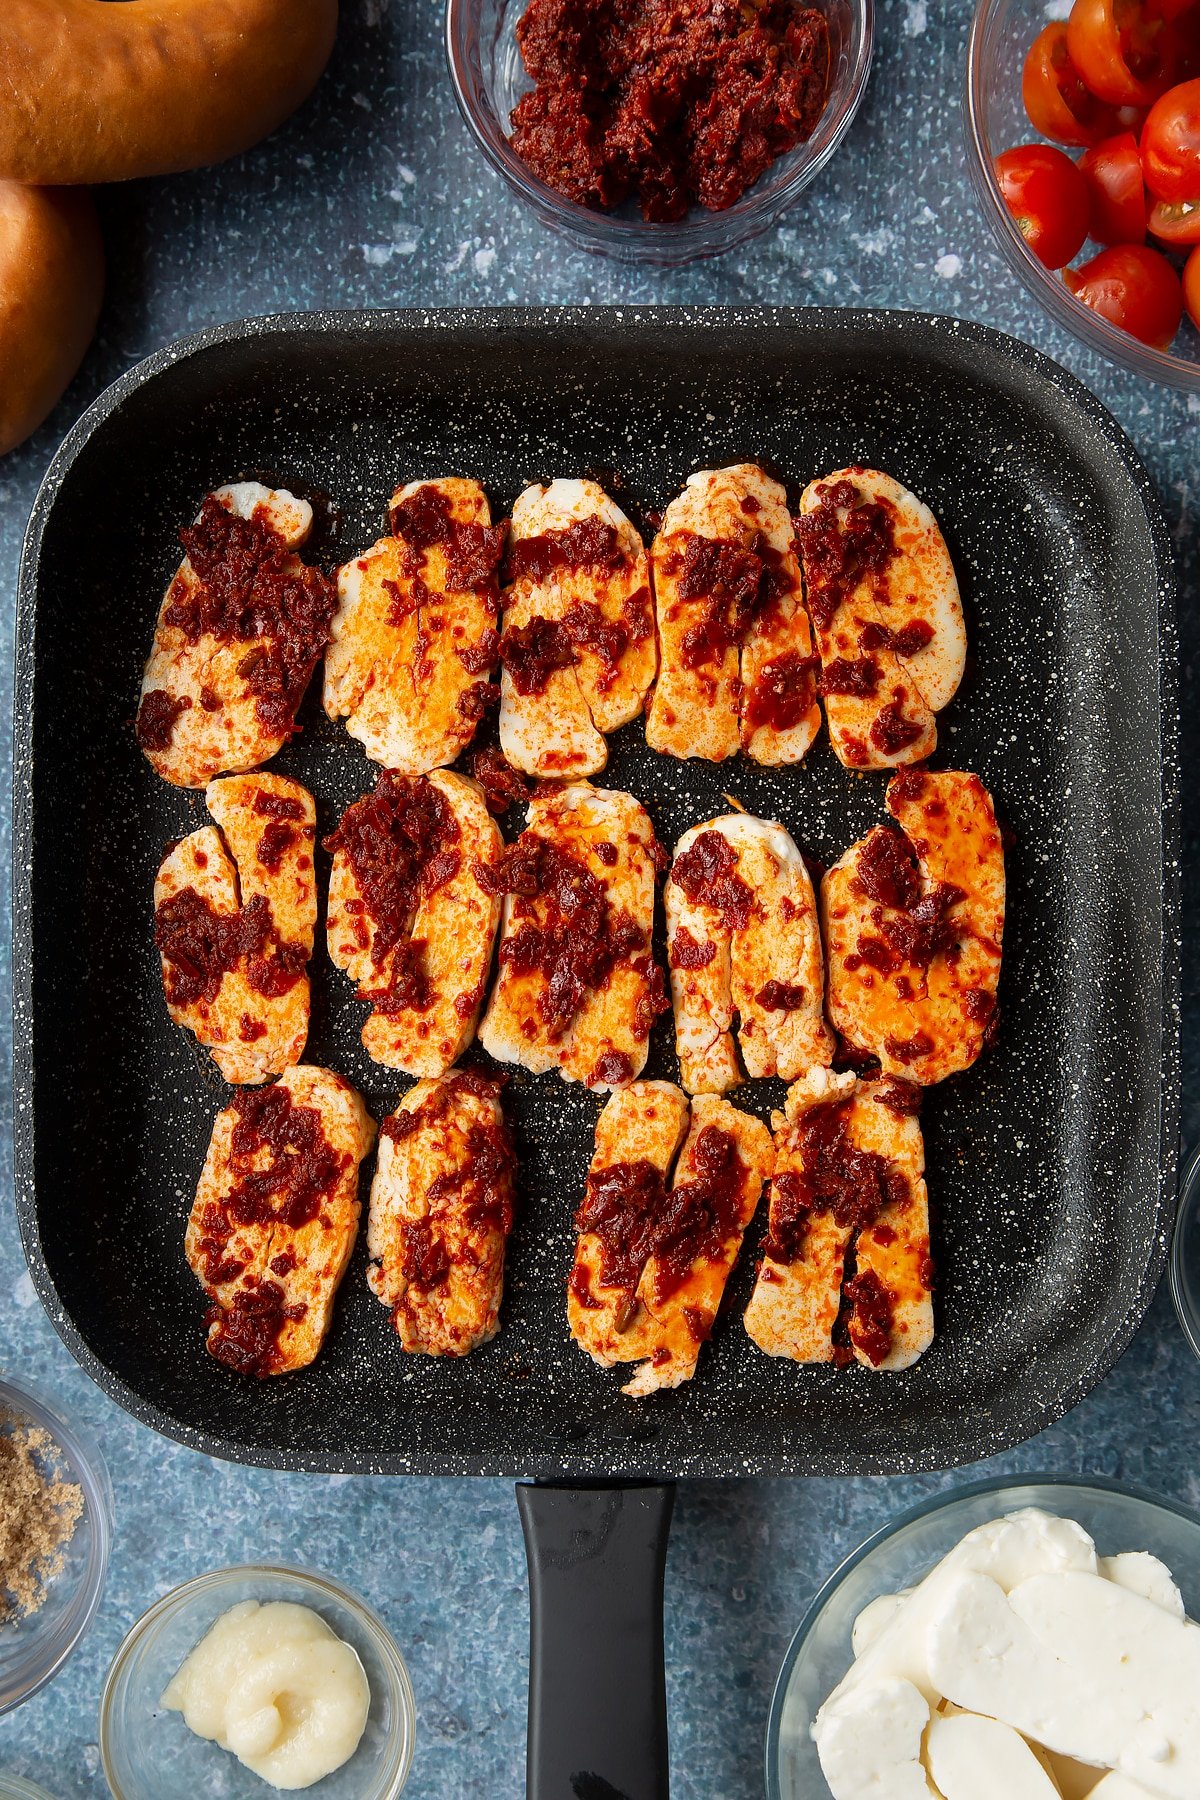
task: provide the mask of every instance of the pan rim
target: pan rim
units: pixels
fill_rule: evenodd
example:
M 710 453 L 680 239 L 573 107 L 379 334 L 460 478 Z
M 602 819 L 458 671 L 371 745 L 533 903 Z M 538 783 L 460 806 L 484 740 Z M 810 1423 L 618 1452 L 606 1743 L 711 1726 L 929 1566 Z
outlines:
M 1008 1415 L 966 1428 L 952 1455 L 934 1448 L 902 1456 L 826 1453 L 819 1458 L 774 1454 L 769 1474 L 895 1474 L 950 1469 L 1017 1446 L 1065 1415 L 1104 1379 L 1129 1345 L 1153 1298 L 1167 1261 L 1178 1161 L 1181 1026 L 1179 680 L 1174 557 L 1162 504 L 1133 443 L 1117 420 L 1081 380 L 1041 351 L 985 323 L 894 309 L 644 306 L 346 309 L 272 313 L 213 325 L 152 352 L 111 383 L 82 414 L 53 456 L 30 510 L 19 567 L 13 691 L 13 1090 L 15 1204 L 24 1255 L 39 1299 L 72 1357 L 106 1394 L 139 1422 L 190 1448 L 244 1466 L 330 1473 L 592 1477 L 611 1473 L 610 1459 L 583 1446 L 543 1450 L 519 1464 L 509 1455 L 418 1450 L 374 1456 L 265 1448 L 192 1427 L 142 1396 L 95 1355 L 61 1301 L 43 1253 L 33 1178 L 36 1089 L 31 1034 L 20 1027 L 32 1014 L 33 685 L 36 587 L 43 536 L 63 481 L 98 429 L 131 396 L 174 365 L 236 341 L 322 335 L 342 330 L 367 338 L 409 331 L 635 331 L 640 326 L 804 333 L 871 330 L 978 347 L 997 364 L 1038 377 L 1107 441 L 1123 466 L 1145 517 L 1155 564 L 1159 724 L 1162 770 L 1162 1038 L 1158 1118 L 1158 1217 L 1152 1252 L 1103 1353 L 1063 1389 L 1017 1421 Z M 620 1479 L 664 1479 L 673 1474 L 650 1447 L 630 1447 L 630 1460 Z M 709 1474 L 721 1478 L 743 1473 L 740 1456 L 708 1446 Z

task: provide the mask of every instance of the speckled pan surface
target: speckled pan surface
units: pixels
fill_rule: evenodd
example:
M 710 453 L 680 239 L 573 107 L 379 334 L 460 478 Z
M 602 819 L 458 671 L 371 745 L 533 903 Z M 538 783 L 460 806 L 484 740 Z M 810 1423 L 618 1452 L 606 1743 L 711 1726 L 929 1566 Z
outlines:
M 143 1420 L 210 1453 L 284 1468 L 636 1476 L 910 1471 L 973 1460 L 1026 1438 L 1079 1400 L 1111 1365 L 1143 1315 L 1162 1267 L 1175 1188 L 1178 1024 L 1176 658 L 1170 554 L 1157 502 L 1128 442 L 1094 397 L 1044 357 L 984 327 L 914 315 L 856 312 L 581 310 L 293 315 L 228 326 L 150 358 L 103 395 L 62 446 L 32 514 L 22 573 L 16 713 L 16 1117 L 19 1220 L 37 1287 L 65 1341 L 100 1384 Z M 459 1365 L 406 1358 L 366 1286 L 360 1242 L 324 1353 L 312 1370 L 259 1385 L 233 1378 L 202 1351 L 202 1297 L 182 1258 L 183 1223 L 223 1086 L 203 1054 L 166 1020 L 150 926 L 151 884 L 163 844 L 202 819 L 202 800 L 161 785 L 135 748 L 130 723 L 157 605 L 178 557 L 176 528 L 218 481 L 258 471 L 327 491 L 342 510 L 331 562 L 371 542 L 396 481 L 456 471 L 480 476 L 499 512 L 529 479 L 607 470 L 631 515 L 664 505 L 697 465 L 764 458 L 793 484 L 850 461 L 881 465 L 917 491 L 939 514 L 962 582 L 973 649 L 966 682 L 941 722 L 937 765 L 974 769 L 991 788 L 1013 833 L 1001 1037 L 981 1064 L 929 1096 L 924 1116 L 938 1266 L 938 1339 L 909 1374 L 801 1369 L 762 1357 L 740 1327 L 762 1220 L 752 1230 L 725 1315 L 691 1385 L 637 1405 L 572 1345 L 564 1321 L 564 1286 L 599 1099 L 547 1076 L 508 1087 L 523 1169 L 500 1337 Z M 736 800 L 784 823 L 826 863 L 883 814 L 884 777 L 843 772 L 823 740 L 796 771 L 673 763 L 649 753 L 639 723 L 614 738 L 604 782 L 638 794 L 665 842 Z M 355 1080 L 380 1119 L 406 1084 L 370 1063 L 358 1042 L 363 1010 L 317 944 L 310 1057 Z M 322 832 L 374 777 L 357 744 L 323 718 L 315 686 L 303 708 L 304 732 L 276 762 L 315 790 Z M 675 1074 L 669 1023 L 662 1021 L 647 1073 Z M 742 1088 L 740 1102 L 766 1116 L 783 1089 L 767 1082 Z

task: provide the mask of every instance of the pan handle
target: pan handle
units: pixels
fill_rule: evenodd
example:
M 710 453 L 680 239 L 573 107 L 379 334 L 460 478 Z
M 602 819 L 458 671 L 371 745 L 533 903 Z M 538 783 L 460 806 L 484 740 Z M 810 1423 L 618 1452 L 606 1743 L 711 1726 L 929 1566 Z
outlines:
M 531 1599 L 527 1800 L 669 1800 L 669 1777 L 663 1637 L 663 1582 L 674 1491 L 673 1485 L 636 1484 L 587 1487 L 520 1483 L 516 1492 L 528 1559 Z

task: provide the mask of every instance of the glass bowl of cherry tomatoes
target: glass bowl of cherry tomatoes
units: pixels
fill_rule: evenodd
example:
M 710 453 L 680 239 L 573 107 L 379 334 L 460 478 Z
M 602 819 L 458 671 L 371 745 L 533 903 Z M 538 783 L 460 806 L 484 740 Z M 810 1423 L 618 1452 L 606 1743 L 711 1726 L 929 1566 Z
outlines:
M 1050 313 L 1085 343 L 1142 376 L 1200 394 L 1200 0 L 1017 0 L 980 0 L 970 35 L 965 105 L 970 171 L 980 202 L 1010 266 Z

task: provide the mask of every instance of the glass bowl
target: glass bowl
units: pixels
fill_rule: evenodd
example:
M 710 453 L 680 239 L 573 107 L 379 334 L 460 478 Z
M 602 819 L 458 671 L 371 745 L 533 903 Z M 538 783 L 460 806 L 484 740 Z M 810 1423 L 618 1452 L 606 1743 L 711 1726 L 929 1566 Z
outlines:
M 0 1771 L 0 1800 L 53 1800 L 51 1796 L 42 1788 L 23 1778 Z
M 485 158 L 542 221 L 561 232 L 577 247 L 634 261 L 668 266 L 719 254 L 769 228 L 826 165 L 849 128 L 865 92 L 873 46 L 873 0 L 811 0 L 826 16 L 830 35 L 831 79 L 825 110 L 810 139 L 778 159 L 734 205 L 720 213 L 695 209 L 680 221 L 645 223 L 636 208 L 610 213 L 595 212 L 570 201 L 536 177 L 510 147 L 507 134 L 511 110 L 529 86 L 514 32 L 528 0 L 448 0 L 446 26 L 450 73 L 461 112 Z
M 1034 256 L 1003 201 L 994 172 L 994 158 L 1008 148 L 1038 139 L 1021 103 L 1021 73 L 1028 47 L 1053 15 L 1045 0 L 981 0 L 973 19 L 968 46 L 965 98 L 965 131 L 969 172 L 981 207 L 1011 268 L 1041 305 L 1082 342 L 1140 376 L 1190 392 L 1200 393 L 1200 335 L 1186 317 L 1170 351 L 1160 351 L 1144 344 L 1102 318 L 1074 297 L 1057 272 L 1050 271 Z
M 1077 1520 L 1094 1539 L 1100 1554 L 1146 1549 L 1161 1558 L 1172 1571 L 1191 1618 L 1200 1613 L 1200 1516 L 1173 1502 L 1106 1479 L 1032 1475 L 1024 1479 L 1001 1477 L 928 1498 L 873 1535 L 829 1578 L 812 1603 L 785 1656 L 772 1701 L 767 1732 L 766 1769 L 768 1800 L 830 1800 L 809 1729 L 816 1713 L 852 1662 L 851 1630 L 855 1617 L 872 1598 L 913 1585 L 973 1527 L 1028 1506 Z
M 226 1750 L 192 1732 L 179 1713 L 162 1708 L 161 1694 L 191 1650 L 224 1611 L 246 1599 L 291 1601 L 310 1607 L 357 1652 L 366 1673 L 371 1699 L 367 1726 L 354 1756 L 319 1783 L 322 1800 L 393 1800 L 405 1787 L 413 1755 L 415 1706 L 407 1668 L 394 1641 L 378 1617 L 346 1588 L 326 1575 L 285 1565 L 249 1565 L 213 1571 L 176 1587 L 145 1612 L 125 1637 L 110 1667 L 101 1697 L 99 1746 L 103 1771 L 115 1800 L 161 1800 L 164 1795 L 202 1794 L 223 1800 L 261 1800 L 270 1787 Z
M 45 1602 L 38 1611 L 22 1619 L 0 1624 L 0 1714 L 7 1712 L 37 1692 L 59 1672 L 92 1623 L 103 1592 L 112 1535 L 112 1487 L 100 1452 L 88 1433 L 73 1427 L 39 1390 L 0 1379 L 0 1417 L 12 1416 L 46 1432 L 61 1452 L 63 1478 L 80 1486 L 84 1501 L 83 1511 L 69 1543 L 63 1547 L 64 1567 L 48 1585 Z
M 1180 1324 L 1194 1354 L 1200 1360 L 1200 1145 L 1188 1157 L 1181 1179 L 1179 1204 L 1171 1254 L 1170 1275 L 1172 1295 Z

